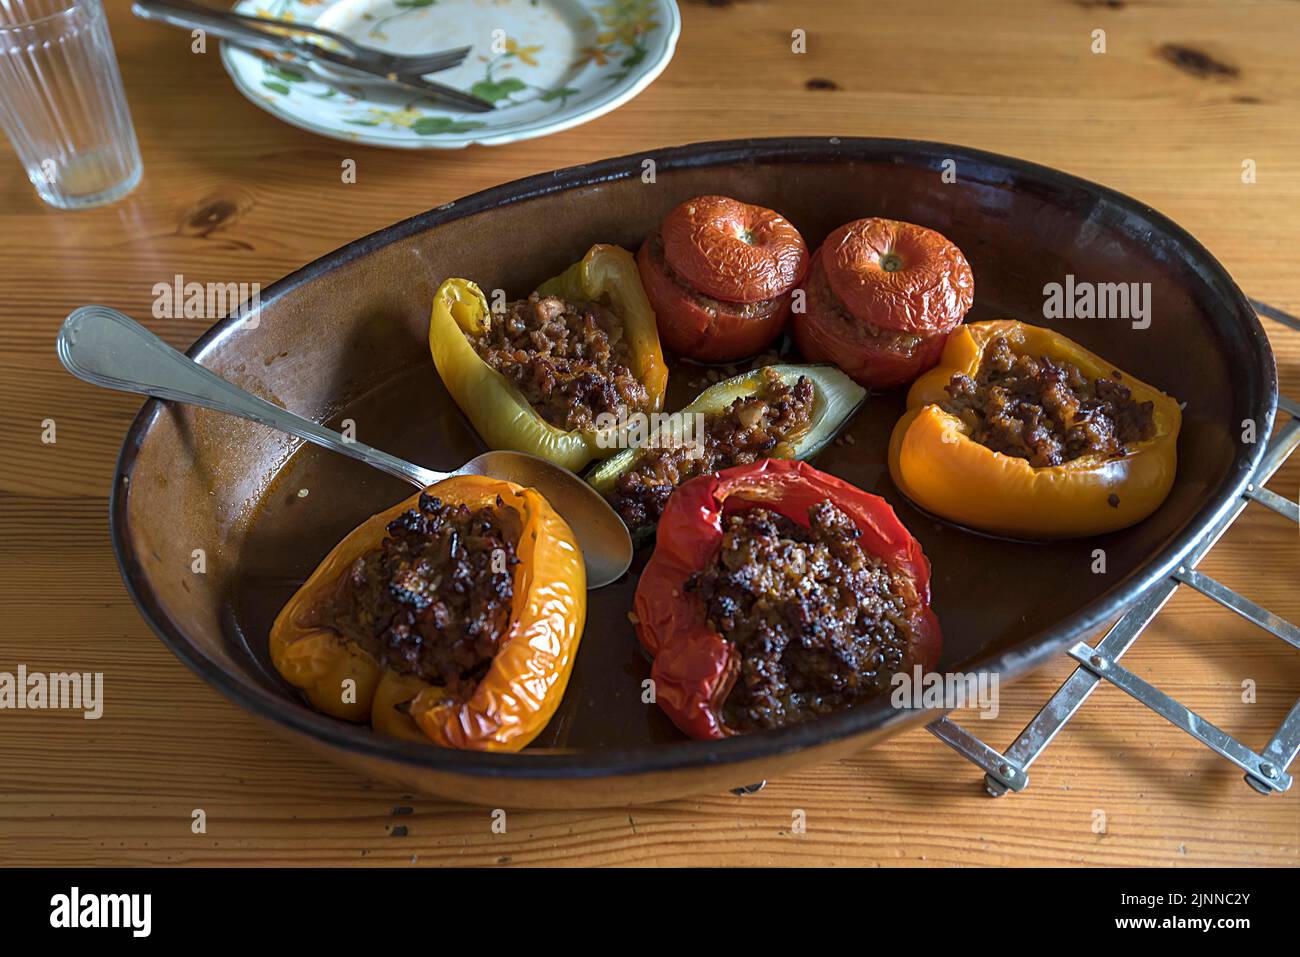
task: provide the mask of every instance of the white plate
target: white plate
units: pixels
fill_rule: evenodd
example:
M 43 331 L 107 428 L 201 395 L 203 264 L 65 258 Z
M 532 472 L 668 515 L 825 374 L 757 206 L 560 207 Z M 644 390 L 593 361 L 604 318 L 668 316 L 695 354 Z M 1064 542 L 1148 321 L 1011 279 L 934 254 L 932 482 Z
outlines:
M 373 145 L 406 148 L 461 148 L 472 144 L 497 145 L 550 134 L 595 119 L 632 99 L 661 73 L 672 57 L 680 29 L 680 15 L 674 0 L 283 0 L 239 0 L 234 10 L 294 22 L 314 22 L 368 45 L 396 53 L 420 53 L 469 45 L 474 49 L 460 66 L 428 78 L 495 101 L 497 110 L 475 114 L 381 83 L 353 83 L 308 66 L 222 44 L 222 62 L 239 90 L 254 103 L 288 123 L 325 136 Z

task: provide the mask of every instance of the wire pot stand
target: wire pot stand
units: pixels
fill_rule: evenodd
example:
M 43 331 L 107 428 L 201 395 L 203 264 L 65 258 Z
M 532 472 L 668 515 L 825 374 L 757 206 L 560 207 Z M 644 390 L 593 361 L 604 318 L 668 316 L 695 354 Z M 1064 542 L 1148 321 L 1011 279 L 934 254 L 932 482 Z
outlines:
M 1124 667 L 1119 661 L 1179 588 L 1186 585 L 1300 650 L 1300 628 L 1195 569 L 1252 501 L 1276 512 L 1289 521 L 1300 523 L 1300 506 L 1265 485 L 1300 445 L 1300 402 L 1279 395 L 1278 410 L 1289 418 L 1274 429 L 1264 456 L 1243 495 L 1206 534 L 1179 567 L 1149 591 L 1115 623 L 1095 646 L 1079 641 L 1066 651 L 1079 666 L 1004 752 L 995 749 L 944 715 L 925 728 L 985 772 L 985 788 L 993 797 L 1024 790 L 1029 784 L 1028 770 L 1104 679 L 1243 770 L 1247 784 L 1264 794 L 1289 790 L 1293 779 L 1286 771 L 1300 751 L 1300 698 L 1295 702 L 1282 724 L 1260 754 Z M 1251 301 L 1256 312 L 1300 332 L 1300 319 L 1261 302 Z

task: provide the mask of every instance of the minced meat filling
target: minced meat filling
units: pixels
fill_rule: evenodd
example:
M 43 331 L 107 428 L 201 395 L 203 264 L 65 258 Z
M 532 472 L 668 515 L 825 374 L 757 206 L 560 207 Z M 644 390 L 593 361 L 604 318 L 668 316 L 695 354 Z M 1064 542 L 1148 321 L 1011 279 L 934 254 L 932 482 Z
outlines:
M 641 451 L 634 464 L 617 479 L 607 498 L 629 527 L 635 529 L 656 523 L 675 487 L 695 476 L 765 459 L 780 442 L 788 441 L 805 431 L 811 422 L 815 393 L 811 380 L 801 375 L 793 386 L 786 384 L 775 370 L 763 368 L 758 389 L 751 395 L 736 399 L 722 412 L 704 416 L 703 435 L 692 442 Z
M 1115 458 L 1126 454 L 1128 445 L 1151 438 L 1155 430 L 1153 403 L 1136 401 L 1116 370 L 1111 377 L 1091 380 L 1074 364 L 1046 356 L 1036 357 L 1017 353 L 1005 335 L 998 335 L 988 345 L 976 377 L 955 373 L 946 388 L 951 398 L 941 403 L 942 409 L 961 418 L 973 440 L 997 452 L 1025 459 L 1034 467 L 1056 466 L 1090 453 Z
M 497 507 L 472 508 L 448 504 L 426 493 L 419 496 L 418 507 L 407 511 L 391 522 L 381 546 L 358 558 L 340 582 L 332 604 L 320 622 L 362 645 L 385 668 L 416 675 L 461 700 L 469 696 L 488 669 L 509 627 L 514 590 L 513 578 L 521 523 L 518 513 L 497 500 Z
M 740 672 L 723 705 L 723 721 L 739 732 L 779 726 L 837 710 L 887 689 L 890 676 L 903 666 L 909 642 L 908 609 L 918 601 L 914 588 L 859 544 L 860 529 L 828 499 L 809 508 L 810 528 L 760 506 L 726 515 L 721 549 L 712 564 L 686 581 L 685 590 L 701 598 L 707 623 L 739 649 Z
M 649 397 L 645 386 L 630 369 L 632 354 L 619 318 L 597 302 L 574 303 L 561 298 L 536 294 L 508 305 L 503 314 L 494 314 L 488 329 L 483 335 L 467 337 L 475 350 L 490 366 L 511 381 L 546 422 L 565 431 L 594 428 L 595 418 L 605 412 L 623 419 L 648 405 Z

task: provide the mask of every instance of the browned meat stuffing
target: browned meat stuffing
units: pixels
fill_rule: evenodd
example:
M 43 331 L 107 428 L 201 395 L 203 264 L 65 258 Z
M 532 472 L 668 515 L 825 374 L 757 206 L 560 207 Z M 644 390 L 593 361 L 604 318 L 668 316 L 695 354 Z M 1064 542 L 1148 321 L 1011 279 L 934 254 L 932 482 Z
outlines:
M 496 508 L 446 504 L 427 494 L 421 494 L 417 508 L 409 510 L 390 523 L 381 546 L 358 559 L 340 581 L 333 603 L 320 620 L 374 655 L 382 667 L 423 678 L 461 700 L 469 696 L 488 669 L 510 624 L 516 546 L 521 526 L 519 515 L 498 499 Z
M 621 320 L 601 304 L 589 302 L 575 303 L 553 296 L 533 295 L 508 305 L 504 314 L 494 314 L 488 332 L 468 338 L 475 350 L 492 367 L 513 383 L 542 418 L 554 427 L 566 430 L 594 428 L 595 417 L 608 412 L 622 419 L 645 408 L 649 401 L 647 390 L 631 371 L 631 346 L 624 338 Z
M 726 516 L 721 548 L 713 565 L 689 578 L 684 588 L 702 599 L 708 624 L 739 649 L 740 673 L 723 706 L 723 718 L 730 727 L 741 732 L 784 725 L 837 710 L 887 689 L 890 676 L 902 666 L 909 643 L 906 608 L 917 601 L 906 580 L 895 577 L 880 559 L 864 551 L 858 541 L 860 532 L 850 517 L 828 500 L 809 508 L 809 528 L 759 506 Z
M 693 477 L 765 458 L 781 442 L 791 440 L 809 427 L 815 395 L 812 381 L 801 375 L 792 387 L 783 382 L 775 370 L 764 368 L 758 388 L 753 395 L 734 400 L 723 412 L 705 416 L 703 441 L 642 451 L 634 465 L 619 477 L 607 497 L 629 528 L 635 529 L 657 522 L 674 488 Z
M 1122 374 L 1114 370 L 1111 378 L 1090 379 L 1072 363 L 1045 356 L 1035 357 L 1017 353 L 1006 336 L 998 336 L 989 343 L 976 377 L 956 373 L 946 387 L 951 398 L 940 406 L 963 420 L 972 439 L 995 451 L 1027 460 L 1034 467 L 1056 466 L 1089 453 L 1118 458 L 1126 454 L 1128 445 L 1151 438 L 1155 429 L 1152 401 L 1135 402 L 1129 388 L 1118 381 Z

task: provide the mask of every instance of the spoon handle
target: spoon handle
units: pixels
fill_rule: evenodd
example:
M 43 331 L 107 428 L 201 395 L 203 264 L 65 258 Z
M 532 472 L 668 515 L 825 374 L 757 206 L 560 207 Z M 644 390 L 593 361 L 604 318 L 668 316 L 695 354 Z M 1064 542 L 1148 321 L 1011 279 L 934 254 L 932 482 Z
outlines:
M 265 425 L 364 462 L 421 488 L 447 477 L 356 441 L 346 440 L 342 435 L 247 392 L 174 349 L 125 314 L 104 306 L 86 305 L 72 311 L 63 324 L 57 339 L 57 355 L 69 372 L 83 380 L 103 387 L 201 406 Z

